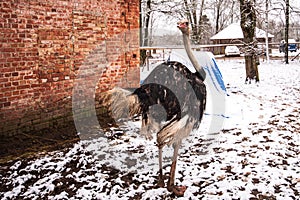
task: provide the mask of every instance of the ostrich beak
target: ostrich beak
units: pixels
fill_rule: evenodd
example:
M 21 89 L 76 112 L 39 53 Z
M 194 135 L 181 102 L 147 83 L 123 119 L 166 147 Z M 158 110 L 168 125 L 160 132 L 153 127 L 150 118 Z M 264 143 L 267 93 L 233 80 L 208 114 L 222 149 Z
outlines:
M 186 20 L 181 20 L 183 21 L 179 21 L 177 24 L 177 27 L 180 29 L 184 29 L 188 28 L 189 24 L 190 23 Z
M 187 27 L 186 26 L 184 23 L 179 23 L 178 22 L 177 27 L 182 29 Z

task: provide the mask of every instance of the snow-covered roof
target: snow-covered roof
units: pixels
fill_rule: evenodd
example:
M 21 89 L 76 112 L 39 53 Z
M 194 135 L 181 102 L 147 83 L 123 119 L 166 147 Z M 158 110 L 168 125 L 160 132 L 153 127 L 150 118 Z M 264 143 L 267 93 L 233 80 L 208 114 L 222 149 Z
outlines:
M 215 35 L 210 38 L 211 40 L 224 39 L 242 39 L 243 37 L 243 33 L 239 23 L 233 23 Z M 256 27 L 256 38 L 265 38 L 266 31 L 260 29 Z M 269 33 L 268 32 L 268 37 L 271 38 L 272 38 L 275 36 Z

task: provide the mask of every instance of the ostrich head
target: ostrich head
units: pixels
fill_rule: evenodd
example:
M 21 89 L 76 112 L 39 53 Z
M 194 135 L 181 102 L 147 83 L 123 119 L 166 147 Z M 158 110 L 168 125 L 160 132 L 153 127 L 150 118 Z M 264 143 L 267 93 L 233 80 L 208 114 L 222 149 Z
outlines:
M 190 29 L 189 28 L 189 24 L 188 20 L 182 20 L 177 23 L 177 27 L 179 28 L 182 33 L 184 46 L 187 54 L 191 62 L 196 70 L 200 75 L 202 80 L 204 80 L 206 76 L 206 73 L 202 66 L 199 64 L 197 60 L 193 54 L 191 47 L 191 44 L 189 36 Z
M 182 33 L 188 35 L 189 33 L 189 24 L 188 20 L 182 20 L 177 23 L 177 27 L 179 28 Z

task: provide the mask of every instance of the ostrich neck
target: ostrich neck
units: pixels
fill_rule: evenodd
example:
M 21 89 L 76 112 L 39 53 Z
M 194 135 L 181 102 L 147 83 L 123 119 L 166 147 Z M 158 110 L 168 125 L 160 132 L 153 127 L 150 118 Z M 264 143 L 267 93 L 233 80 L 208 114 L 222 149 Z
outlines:
M 197 61 L 192 51 L 190 41 L 188 34 L 183 34 L 183 40 L 185 49 L 188 56 L 192 64 L 197 71 L 201 76 L 203 80 L 205 79 L 206 75 L 205 71 L 204 70 Z

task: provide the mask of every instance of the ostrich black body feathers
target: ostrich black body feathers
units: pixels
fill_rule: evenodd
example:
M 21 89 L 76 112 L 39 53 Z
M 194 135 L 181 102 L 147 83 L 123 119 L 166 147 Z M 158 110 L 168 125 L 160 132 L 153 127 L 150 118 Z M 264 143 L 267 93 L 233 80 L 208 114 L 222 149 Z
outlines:
M 189 116 L 189 120 L 194 119 L 195 123 L 194 128 L 199 127 L 205 108 L 206 102 L 206 88 L 198 72 L 193 73 L 185 66 L 178 62 L 165 62 L 156 67 L 150 74 L 144 82 L 145 84 L 134 91 L 133 95 L 137 95 L 139 99 L 142 115 L 142 119 L 145 120 L 145 124 L 148 124 L 149 108 L 154 105 L 161 105 L 164 109 L 166 116 L 161 113 L 161 109 L 154 109 L 156 113 L 152 113 L 152 117 L 159 123 L 165 120 L 171 123 L 175 120 L 180 120 L 183 116 L 187 115 Z

